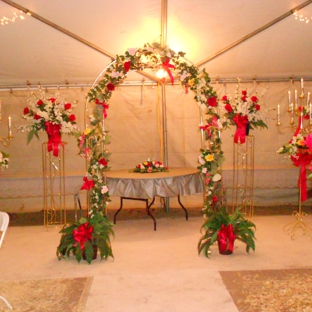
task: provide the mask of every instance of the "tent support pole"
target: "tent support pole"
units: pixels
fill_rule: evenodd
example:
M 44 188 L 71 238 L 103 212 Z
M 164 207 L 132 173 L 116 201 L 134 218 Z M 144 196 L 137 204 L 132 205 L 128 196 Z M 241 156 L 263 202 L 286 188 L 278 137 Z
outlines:
M 263 26 L 252 32 L 244 37 L 233 43 L 221 50 L 210 56 L 197 64 L 198 68 L 199 67 L 212 60 L 223 54 L 233 48 L 247 40 L 265 30 L 270 27 L 286 18 L 294 13 L 299 10 L 312 3 L 312 0 L 308 0 L 291 10 L 277 18 Z

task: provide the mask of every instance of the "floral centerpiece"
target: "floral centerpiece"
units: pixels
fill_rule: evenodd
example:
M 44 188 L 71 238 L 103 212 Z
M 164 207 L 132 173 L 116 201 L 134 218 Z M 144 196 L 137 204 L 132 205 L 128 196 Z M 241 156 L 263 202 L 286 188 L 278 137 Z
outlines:
M 5 171 L 3 170 L 8 169 L 9 159 L 9 155 L 4 152 L 0 152 L 0 171 Z
M 164 166 L 162 162 L 158 161 L 155 160 L 151 158 L 147 158 L 145 161 L 137 165 L 133 171 L 135 172 L 144 173 L 164 172 L 168 172 L 169 171 L 167 166 Z
M 295 166 L 300 167 L 299 177 L 298 181 L 298 185 L 300 189 L 301 196 L 300 201 L 304 201 L 308 199 L 307 190 L 307 185 L 306 166 L 312 163 L 312 134 L 310 134 L 305 138 L 300 132 L 293 136 L 292 140 L 282 146 L 277 152 L 279 154 L 286 154 L 292 161 Z M 310 175 L 308 178 L 312 177 Z
M 200 239 L 198 243 L 198 253 L 204 252 L 205 256 L 209 258 L 210 248 L 216 241 L 218 244 L 220 254 L 229 254 L 233 253 L 234 246 L 234 242 L 236 239 L 241 241 L 246 244 L 246 252 L 249 253 L 250 249 L 255 250 L 255 234 L 254 232 L 256 227 L 254 223 L 244 218 L 243 214 L 238 209 L 231 215 L 227 213 L 226 208 L 223 206 L 219 209 L 210 210 L 207 218 L 200 231 L 205 232 Z
M 76 121 L 76 117 L 72 112 L 74 105 L 67 102 L 63 102 L 58 99 L 58 94 L 54 97 L 48 97 L 42 89 L 39 89 L 40 94 L 39 98 L 33 91 L 33 98 L 29 98 L 28 101 L 29 106 L 25 107 L 23 113 L 22 118 L 26 119 L 29 123 L 28 125 L 18 127 L 19 131 L 23 132 L 27 131 L 28 135 L 27 144 L 31 141 L 34 135 L 39 139 L 38 132 L 41 131 L 46 131 L 48 135 L 48 142 L 47 147 L 49 152 L 52 151 L 54 156 L 58 156 L 58 149 L 60 144 L 62 144 L 61 135 L 62 133 L 69 134 L 74 134 L 75 130 L 77 130 Z
M 263 117 L 260 110 L 259 98 L 263 96 L 263 94 L 259 96 L 258 94 L 250 96 L 246 90 L 242 89 L 239 80 L 236 90 L 235 95 L 233 100 L 229 95 L 224 95 L 221 99 L 223 106 L 224 115 L 223 120 L 223 126 L 226 127 L 230 125 L 236 125 L 237 129 L 234 138 L 234 143 L 244 143 L 246 135 L 248 135 L 249 129 L 260 128 L 269 128 L 263 120 Z

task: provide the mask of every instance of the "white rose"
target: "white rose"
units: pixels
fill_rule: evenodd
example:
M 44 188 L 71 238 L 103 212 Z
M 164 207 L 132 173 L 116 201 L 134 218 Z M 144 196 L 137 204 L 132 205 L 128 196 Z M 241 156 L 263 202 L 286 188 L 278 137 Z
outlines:
M 216 182 L 220 180 L 221 180 L 221 175 L 218 173 L 214 175 L 212 179 L 212 181 Z

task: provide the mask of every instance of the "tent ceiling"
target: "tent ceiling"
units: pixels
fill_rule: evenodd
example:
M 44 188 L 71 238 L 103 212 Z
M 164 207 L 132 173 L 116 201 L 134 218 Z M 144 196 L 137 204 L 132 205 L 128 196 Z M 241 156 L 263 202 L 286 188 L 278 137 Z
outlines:
M 104 67 L 110 63 L 110 57 L 88 46 L 28 15 L 24 21 L 19 20 L 0 27 L 1 49 L 0 86 L 10 86 L 25 85 L 28 80 L 33 86 L 39 83 L 61 85 L 66 84 L 83 84 L 92 83 Z M 215 1 L 209 0 L 168 0 L 167 44 L 174 50 L 185 52 L 188 59 L 197 64 L 291 10 L 305 1 L 301 0 L 238 0 L 234 1 L 230 0 Z M 147 42 L 160 42 L 161 26 L 161 0 L 106 1 L 90 0 L 45 1 L 37 0 L 15 0 L 16 3 L 106 51 L 109 55 L 124 54 L 127 48 L 143 46 Z M 308 23 L 299 22 L 291 15 L 201 66 L 206 68 L 211 77 L 229 78 L 276 77 L 302 76 L 308 79 L 312 76 L 312 45 L 310 44 L 312 36 L 312 21 Z M 0 0 L 0 11 L 2 16 L 11 17 L 17 9 Z M 299 12 L 309 18 L 312 16 L 312 5 L 308 5 Z M 142 80 L 142 76 L 136 73 L 129 76 L 128 80 L 136 81 Z

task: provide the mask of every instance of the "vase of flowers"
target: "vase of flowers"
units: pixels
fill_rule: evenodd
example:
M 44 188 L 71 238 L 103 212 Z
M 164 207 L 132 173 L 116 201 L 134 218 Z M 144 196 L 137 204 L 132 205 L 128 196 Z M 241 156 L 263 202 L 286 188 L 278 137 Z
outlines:
M 28 132 L 27 145 L 35 135 L 39 140 L 38 131 L 46 131 L 48 138 L 47 148 L 49 152 L 53 152 L 53 156 L 58 156 L 59 145 L 62 145 L 61 134 L 64 133 L 69 135 L 74 134 L 77 129 L 76 122 L 76 117 L 72 112 L 74 106 L 71 103 L 59 101 L 57 93 L 54 97 L 48 97 L 42 89 L 39 89 L 39 97 L 34 93 L 32 93 L 33 97 L 28 99 L 28 106 L 24 108 L 22 118 L 26 119 L 29 123 L 28 125 L 18 127 L 19 131 L 24 132 Z
M 78 221 L 64 226 L 60 232 L 62 234 L 60 242 L 57 248 L 57 256 L 60 261 L 63 258 L 68 258 L 71 254 L 75 256 L 79 263 L 83 258 L 90 264 L 97 256 L 99 250 L 101 261 L 104 257 L 105 261 L 109 257 L 113 257 L 113 255 L 110 240 L 110 236 L 114 236 L 114 233 L 112 229 L 112 223 L 108 221 L 108 219 L 100 213 L 98 213 L 90 218 L 82 218 Z
M 223 107 L 221 107 L 223 111 L 223 127 L 226 127 L 230 125 L 236 125 L 236 131 L 234 137 L 234 143 L 245 143 L 246 135 L 249 135 L 249 130 L 256 128 L 268 128 L 268 127 L 263 120 L 263 117 L 260 111 L 260 106 L 259 101 L 263 94 L 259 96 L 258 94 L 250 96 L 246 90 L 241 88 L 240 82 L 239 80 L 236 90 L 234 100 L 228 95 L 224 95 L 221 99 L 222 104 L 223 102 Z
M 146 160 L 136 166 L 133 172 L 145 173 L 164 172 L 168 172 L 169 170 L 167 166 L 164 166 L 162 162 L 161 161 L 157 161 L 151 158 L 147 158 Z
M 9 165 L 8 167 L 9 161 L 9 155 L 4 152 L 0 152 L 0 171 L 5 171 L 3 170 L 8 169 Z
M 249 253 L 250 249 L 255 250 L 255 236 L 254 232 L 256 227 L 254 223 L 249 220 L 245 219 L 239 208 L 231 215 L 226 211 L 226 207 L 222 206 L 223 207 L 213 210 L 211 209 L 205 222 L 202 226 L 201 231 L 203 234 L 198 243 L 198 251 L 199 255 L 203 251 L 206 257 L 209 257 L 210 247 L 217 242 L 219 249 L 219 253 L 223 255 L 228 255 L 233 253 L 234 246 L 234 242 L 236 239 L 241 241 L 246 244 L 246 252 Z

